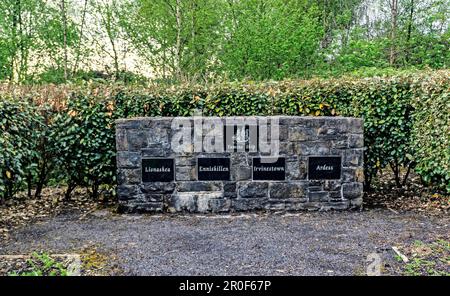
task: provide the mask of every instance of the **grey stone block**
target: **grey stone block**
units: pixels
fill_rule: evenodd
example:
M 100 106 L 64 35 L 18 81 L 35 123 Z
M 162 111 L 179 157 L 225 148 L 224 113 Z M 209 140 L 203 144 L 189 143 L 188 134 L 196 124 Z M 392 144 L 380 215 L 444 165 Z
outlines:
M 127 151 L 128 149 L 128 142 L 126 129 L 116 129 L 116 150 L 119 151 Z
M 224 182 L 223 186 L 224 188 L 224 197 L 229 198 L 237 198 L 237 186 L 236 182 Z
M 349 208 L 350 203 L 351 202 L 347 200 L 343 200 L 341 201 L 331 201 L 327 203 L 324 203 L 321 209 L 324 210 L 344 210 Z
M 279 140 L 280 142 L 284 142 L 289 140 L 289 129 L 287 125 L 280 125 L 279 128 Z
M 252 168 L 249 166 L 236 166 L 232 168 L 231 175 L 231 179 L 235 181 L 250 180 L 251 180 L 252 176 Z
M 297 126 L 291 126 L 288 131 L 289 135 L 288 139 L 292 142 L 297 142 L 312 141 L 317 139 L 317 134 L 315 129 L 306 128 Z
M 137 168 L 141 166 L 141 155 L 139 152 L 135 152 L 119 151 L 116 155 L 117 167 L 120 168 Z
M 306 142 L 304 143 L 294 144 L 294 150 L 297 154 L 302 155 L 310 155 L 314 156 L 329 155 L 330 153 L 330 149 L 331 143 L 327 142 Z
M 285 201 L 281 200 L 269 200 L 265 203 L 265 207 L 263 207 L 267 210 L 276 211 L 281 211 L 286 209 L 286 205 Z
M 176 187 L 178 192 L 187 192 L 192 191 L 190 192 L 201 191 L 222 191 L 223 189 L 223 183 L 218 181 L 189 181 L 187 182 L 177 182 L 177 186 Z
M 331 201 L 336 201 L 343 200 L 342 196 L 342 192 L 341 187 L 339 191 L 329 191 L 330 202 Z
M 363 148 L 364 146 L 364 139 L 362 134 L 351 134 L 349 135 L 348 146 L 350 148 Z
M 178 193 L 178 194 L 172 196 L 170 200 L 169 201 L 169 208 L 173 208 L 176 212 L 184 212 L 182 211 L 194 212 L 196 209 L 196 196 L 191 194 L 182 194 Z
M 309 201 L 312 202 L 327 202 L 329 199 L 329 192 L 323 191 L 318 191 L 316 192 L 310 192 L 308 193 Z
M 209 212 L 213 210 L 212 205 L 214 203 L 219 199 L 223 199 L 223 192 L 179 192 L 171 196 L 169 203 L 169 207 L 178 212 L 185 212 L 183 211 L 192 212 L 197 212 L 204 213 Z M 218 210 L 217 206 L 215 209 Z M 214 200 L 214 202 L 211 201 Z
M 363 199 L 362 197 L 358 197 L 358 198 L 353 199 L 349 201 L 350 203 L 350 209 L 361 209 L 363 206 Z
M 175 165 L 178 166 L 196 166 L 197 161 L 195 157 L 183 156 L 179 156 L 175 158 Z
M 267 202 L 267 199 L 255 198 L 253 199 L 234 199 L 231 201 L 232 209 L 236 211 L 243 211 L 260 210 L 264 209 Z
M 142 126 L 142 119 L 135 118 L 137 119 L 120 119 L 116 120 L 116 128 L 119 129 L 140 129 Z
M 141 168 L 133 169 L 124 168 L 120 170 L 119 171 L 117 179 L 118 184 L 136 184 L 141 182 Z
M 151 129 L 146 129 L 142 131 L 146 134 L 147 142 L 147 146 L 150 147 L 160 147 L 158 146 L 170 147 L 169 136 L 169 130 L 160 128 L 160 127 L 155 128 Z
M 143 158 L 162 157 L 170 157 L 173 155 L 172 150 L 166 147 L 161 147 L 163 146 L 159 147 L 145 148 L 141 149 L 142 156 Z
M 303 198 L 307 197 L 306 191 L 307 183 L 305 182 L 283 182 L 275 183 L 275 182 L 270 184 L 269 191 L 269 195 L 270 199 L 280 199 L 299 198 Z
M 139 185 L 126 185 L 122 184 L 117 186 L 117 193 L 119 197 L 119 200 L 128 200 L 132 199 L 139 193 L 138 186 Z
M 231 208 L 231 200 L 227 199 L 210 199 L 209 202 L 209 207 L 211 212 L 216 213 L 229 212 Z
M 144 203 L 133 203 L 129 205 L 130 209 L 130 212 L 147 213 L 152 213 L 163 212 L 164 210 L 164 204 L 161 202 L 146 202 Z
M 333 140 L 331 142 L 331 148 L 334 149 L 345 149 L 347 148 L 349 144 L 349 140 L 345 137 L 346 138 Z
M 323 187 L 325 191 L 341 191 L 341 181 L 339 180 L 325 180 L 324 183 Z
M 128 151 L 138 152 L 140 152 L 142 148 L 147 148 L 148 146 L 147 135 L 148 134 L 141 130 L 129 129 L 127 132 Z
M 322 191 L 324 190 L 323 185 L 311 185 L 311 182 L 308 188 L 309 192 L 317 192 Z
M 302 210 L 306 202 L 307 204 L 308 200 L 308 197 L 303 197 L 305 198 L 300 198 L 290 199 L 284 200 L 285 204 L 285 210 L 290 211 L 295 211 Z
M 347 199 L 351 199 L 362 198 L 363 194 L 363 183 L 353 182 L 351 183 L 344 183 L 342 186 L 342 192 L 343 198 Z
M 175 183 L 171 182 L 153 182 L 149 183 L 146 183 L 140 184 L 139 189 L 140 187 L 140 192 L 144 194 L 165 193 L 172 193 L 175 189 Z
M 267 197 L 268 195 L 268 185 L 270 185 L 266 182 L 248 182 L 244 183 L 238 183 L 238 196 L 242 198 L 258 198 Z
M 350 149 L 345 151 L 345 156 L 343 162 L 343 166 L 346 167 L 352 167 L 363 166 L 363 149 Z
M 249 160 L 248 153 L 242 152 L 237 152 L 230 155 L 230 162 L 232 166 L 249 166 Z
M 188 166 L 180 167 L 182 166 L 177 166 L 175 169 L 176 173 L 175 180 L 180 181 L 195 181 L 196 179 L 197 172 L 196 171 L 196 167 L 194 166 Z

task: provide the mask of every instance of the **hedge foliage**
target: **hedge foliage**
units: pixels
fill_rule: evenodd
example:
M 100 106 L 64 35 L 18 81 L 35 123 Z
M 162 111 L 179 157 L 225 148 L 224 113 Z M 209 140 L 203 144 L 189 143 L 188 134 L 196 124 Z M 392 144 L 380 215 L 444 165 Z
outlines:
M 365 118 L 365 170 L 367 187 L 380 169 L 388 166 L 392 168 L 398 187 L 405 185 L 409 169 L 415 169 L 422 177 L 425 182 L 440 189 L 446 188 L 450 193 L 449 158 L 449 93 L 450 71 L 443 70 L 390 77 L 361 79 L 347 78 L 322 80 L 268 82 L 262 83 L 229 83 L 211 86 L 180 86 L 169 88 L 154 86 L 143 88 L 129 88 L 122 86 L 49 86 L 33 88 L 3 86 L 0 90 L 0 143 L 3 147 L 0 151 L 0 199 L 10 197 L 18 190 L 36 188 L 35 196 L 48 181 L 64 182 L 68 185 L 67 198 L 75 186 L 89 186 L 94 197 L 101 191 L 112 187 L 115 182 L 114 137 L 114 120 L 118 118 L 142 116 L 189 116 L 197 109 L 201 109 L 204 115 L 268 115 L 359 116 Z

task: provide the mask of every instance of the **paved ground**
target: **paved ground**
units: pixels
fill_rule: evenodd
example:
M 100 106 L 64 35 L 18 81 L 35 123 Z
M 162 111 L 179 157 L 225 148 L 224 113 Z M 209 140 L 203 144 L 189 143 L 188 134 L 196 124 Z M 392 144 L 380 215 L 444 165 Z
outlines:
M 401 214 L 376 209 L 362 212 L 299 213 L 293 214 L 251 214 L 228 216 L 197 216 L 193 215 L 179 216 L 117 215 L 104 210 L 85 216 L 73 212 L 63 214 L 15 231 L 9 240 L 0 242 L 0 254 L 23 254 L 38 250 L 60 253 L 75 253 L 88 246 L 96 246 L 101 252 L 112 255 L 109 260 L 118 266 L 122 273 L 136 275 L 352 275 L 365 273 L 367 255 L 374 252 L 381 254 L 386 266 L 395 264 L 391 247 L 411 243 L 416 240 L 431 241 L 440 238 L 449 239 L 450 217 L 433 218 L 411 213 Z

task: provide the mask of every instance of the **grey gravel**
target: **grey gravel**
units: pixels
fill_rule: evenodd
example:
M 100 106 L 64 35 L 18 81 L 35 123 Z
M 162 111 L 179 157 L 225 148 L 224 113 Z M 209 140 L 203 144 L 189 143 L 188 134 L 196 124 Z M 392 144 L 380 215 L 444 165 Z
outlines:
M 13 232 L 9 240 L 0 242 L 0 254 L 25 254 L 37 250 L 59 253 L 77 253 L 87 246 L 95 246 L 101 251 L 111 255 L 110 260 L 120 268 L 122 274 L 139 275 L 365 275 L 367 255 L 374 252 L 381 254 L 385 265 L 393 264 L 392 246 L 410 244 L 416 240 L 427 241 L 449 237 L 449 217 L 430 217 L 412 213 L 396 214 L 386 210 L 376 209 L 362 212 L 303 212 L 292 214 L 269 213 L 225 215 L 118 215 L 105 210 L 98 211 L 86 216 L 79 213 L 70 212 L 34 224 Z

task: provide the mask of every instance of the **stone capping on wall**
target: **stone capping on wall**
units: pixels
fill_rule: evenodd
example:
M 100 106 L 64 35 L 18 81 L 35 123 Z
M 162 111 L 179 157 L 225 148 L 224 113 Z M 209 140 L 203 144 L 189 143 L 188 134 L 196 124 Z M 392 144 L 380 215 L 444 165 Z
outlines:
M 274 118 L 278 119 L 280 148 L 279 156 L 285 160 L 285 180 L 252 180 L 253 171 L 252 164 L 254 158 L 267 156 L 259 152 L 232 152 L 210 153 L 192 151 L 176 153 L 172 150 L 171 141 L 175 132 L 171 128 L 172 120 L 181 117 L 146 117 L 116 120 L 117 180 L 118 184 L 117 191 L 121 210 L 128 212 L 222 212 L 261 210 L 338 210 L 360 208 L 362 204 L 364 175 L 363 170 L 363 153 L 364 149 L 363 128 L 363 120 L 359 118 L 343 117 L 277 116 L 253 116 L 258 120 L 263 117 L 270 123 Z M 199 158 L 230 158 L 230 180 L 201 181 L 197 180 L 197 159 Z M 174 169 L 174 182 L 142 182 L 142 159 L 173 159 Z M 340 157 L 332 160 L 341 162 L 339 179 L 309 180 L 308 161 L 314 157 L 327 157 Z M 247 117 L 213 117 L 224 122 L 228 118 L 249 118 Z M 193 123 L 193 117 L 182 118 Z

